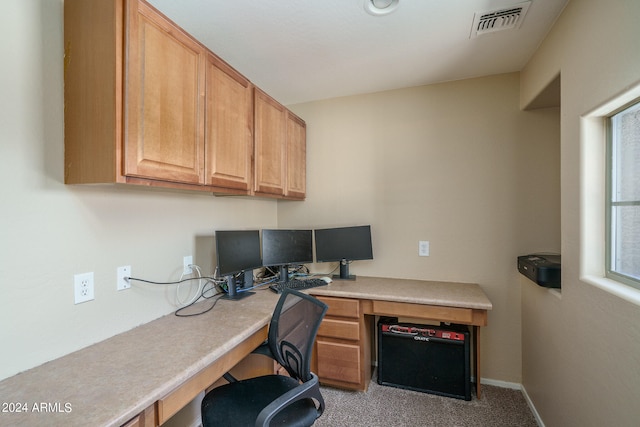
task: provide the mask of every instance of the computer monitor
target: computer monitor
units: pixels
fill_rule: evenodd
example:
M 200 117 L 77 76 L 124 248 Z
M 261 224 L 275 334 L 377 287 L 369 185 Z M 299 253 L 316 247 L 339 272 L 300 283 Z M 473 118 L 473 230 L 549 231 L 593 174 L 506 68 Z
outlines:
M 314 262 L 313 261 L 312 230 L 294 230 L 272 229 L 262 229 L 262 253 L 263 265 L 267 267 L 279 267 L 279 281 L 283 283 L 289 281 L 288 266 L 310 263 Z
M 371 235 L 371 229 L 370 225 L 360 226 L 335 228 L 319 229 L 315 229 L 316 262 L 340 262 L 340 274 L 333 277 L 337 279 L 344 279 L 355 280 L 355 275 L 349 275 L 349 265 L 351 261 L 373 259 Z
M 216 238 L 216 251 L 217 263 L 219 275 L 225 277 L 228 285 L 228 293 L 222 298 L 234 300 L 239 299 L 250 295 L 254 292 L 238 291 L 235 276 L 240 273 L 250 274 L 250 278 L 253 278 L 253 269 L 262 266 L 260 250 L 260 235 L 258 230 L 221 230 L 215 232 Z M 244 287 L 245 282 L 239 287 Z

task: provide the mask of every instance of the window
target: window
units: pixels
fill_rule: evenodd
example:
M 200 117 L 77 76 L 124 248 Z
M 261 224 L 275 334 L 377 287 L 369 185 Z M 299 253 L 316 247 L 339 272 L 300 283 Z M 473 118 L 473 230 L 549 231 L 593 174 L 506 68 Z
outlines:
M 609 132 L 607 148 L 607 179 L 606 216 L 607 221 L 606 234 L 606 273 L 608 277 L 640 289 L 640 101 L 623 109 L 608 118 Z

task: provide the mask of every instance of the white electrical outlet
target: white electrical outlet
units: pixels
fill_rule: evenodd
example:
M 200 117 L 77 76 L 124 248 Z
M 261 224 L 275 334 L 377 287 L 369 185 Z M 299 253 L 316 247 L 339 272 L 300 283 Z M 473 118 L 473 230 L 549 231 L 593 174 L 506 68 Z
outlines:
M 128 279 L 131 275 L 131 266 L 122 266 L 117 268 L 117 290 L 125 290 L 130 288 L 130 283 Z
M 94 299 L 94 276 L 93 272 L 88 272 L 74 275 L 74 292 L 75 304 L 79 304 L 84 302 L 89 301 Z
M 191 266 L 193 263 L 193 257 L 191 256 L 184 256 L 183 261 L 183 274 L 192 274 L 193 270 Z
M 419 241 L 419 252 L 418 250 L 419 256 L 429 256 L 429 249 L 430 251 L 429 245 L 429 241 Z

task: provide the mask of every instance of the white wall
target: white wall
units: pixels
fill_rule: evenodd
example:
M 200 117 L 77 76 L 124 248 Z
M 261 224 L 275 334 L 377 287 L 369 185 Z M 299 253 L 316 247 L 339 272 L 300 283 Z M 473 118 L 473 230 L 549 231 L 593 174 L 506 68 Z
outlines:
M 559 71 L 561 75 L 561 162 L 562 200 L 561 204 L 563 289 L 561 299 L 526 282 L 522 281 L 523 351 L 523 385 L 547 426 L 638 426 L 640 387 L 640 306 L 605 291 L 580 278 L 582 272 L 602 272 L 604 260 L 599 245 L 604 236 L 602 222 L 605 201 L 598 194 L 602 185 L 604 133 L 585 125 L 584 115 L 601 106 L 640 82 L 640 51 L 637 46 L 640 35 L 640 2 L 633 0 L 582 0 L 570 2 L 543 44 L 522 73 L 522 105 L 527 105 Z
M 64 186 L 63 181 L 63 2 L 59 0 L 11 0 L 3 3 L 0 25 L 5 36 L 0 41 L 0 54 L 3 59 L 0 69 L 0 176 L 2 211 L 0 225 L 0 301 L 4 302 L 0 315 L 0 379 L 4 378 L 146 322 L 175 310 L 175 287 L 163 287 L 134 283 L 130 290 L 118 292 L 116 288 L 116 267 L 131 264 L 133 276 L 162 281 L 179 278 L 183 255 L 190 255 L 211 274 L 214 230 L 218 228 L 251 228 L 272 227 L 277 224 L 277 202 L 270 200 L 239 198 L 218 198 L 205 194 L 107 186 Z M 95 300 L 74 306 L 73 275 L 89 271 L 95 273 Z
M 516 256 L 536 251 L 559 251 L 559 113 L 556 108 L 523 113 L 519 107 L 519 73 L 502 75 L 308 103 L 290 107 L 307 121 L 308 195 L 304 204 L 279 202 L 278 218 L 280 226 L 326 226 L 372 224 L 374 261 L 356 261 L 350 266 L 353 274 L 480 283 L 493 304 L 487 327 L 482 329 L 483 378 L 521 383 L 520 306 L 519 274 L 516 268 Z M 418 240 L 430 240 L 431 256 L 418 257 Z M 327 272 L 336 265 L 315 264 L 314 270 Z

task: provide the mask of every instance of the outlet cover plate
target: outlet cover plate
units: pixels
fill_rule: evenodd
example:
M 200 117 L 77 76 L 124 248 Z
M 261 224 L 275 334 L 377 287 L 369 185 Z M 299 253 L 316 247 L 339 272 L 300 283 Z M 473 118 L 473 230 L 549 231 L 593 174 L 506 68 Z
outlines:
M 131 266 L 122 266 L 117 268 L 117 290 L 125 290 L 130 288 L 130 282 L 124 278 L 131 278 Z
M 419 241 L 419 256 L 429 256 L 430 247 L 429 242 L 430 241 Z
M 189 266 L 193 264 L 193 257 L 191 256 L 184 256 L 183 261 L 183 274 L 187 275 L 188 274 L 192 274 L 193 272 L 193 268 Z
M 74 275 L 74 296 L 75 304 L 78 304 L 92 300 L 94 300 L 94 274 L 95 273 L 91 272 Z

